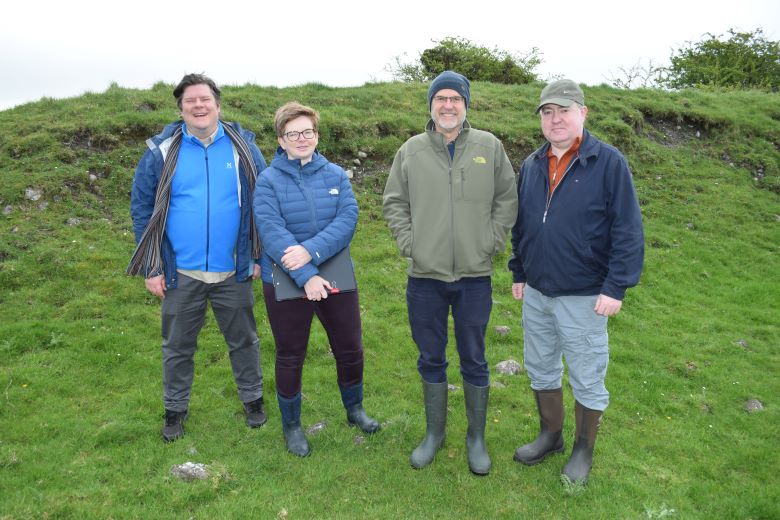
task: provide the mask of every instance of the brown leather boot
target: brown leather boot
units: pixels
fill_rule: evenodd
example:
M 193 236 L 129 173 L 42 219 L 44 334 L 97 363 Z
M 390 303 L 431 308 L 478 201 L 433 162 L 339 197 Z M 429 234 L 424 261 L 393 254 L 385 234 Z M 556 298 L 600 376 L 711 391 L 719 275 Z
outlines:
M 602 411 L 589 409 L 576 400 L 575 409 L 576 428 L 575 435 L 575 441 L 570 459 L 564 467 L 562 473 L 572 484 L 586 484 L 592 465 L 592 456 L 598 429 L 601 423 Z
M 555 389 L 534 391 L 540 418 L 540 432 L 534 441 L 518 448 L 513 456 L 514 460 L 528 465 L 534 465 L 543 461 L 548 455 L 565 451 L 562 433 L 564 417 L 563 396 L 562 388 Z

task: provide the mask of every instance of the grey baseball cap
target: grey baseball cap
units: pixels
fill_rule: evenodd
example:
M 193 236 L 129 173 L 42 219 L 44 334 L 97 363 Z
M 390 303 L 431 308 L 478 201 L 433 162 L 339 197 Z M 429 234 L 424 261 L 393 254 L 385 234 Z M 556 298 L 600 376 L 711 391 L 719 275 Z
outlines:
M 545 104 L 552 104 L 567 107 L 575 102 L 584 106 L 584 94 L 582 90 L 574 81 L 567 79 L 561 79 L 548 84 L 542 91 L 540 97 L 540 102 L 536 109 L 537 113 Z

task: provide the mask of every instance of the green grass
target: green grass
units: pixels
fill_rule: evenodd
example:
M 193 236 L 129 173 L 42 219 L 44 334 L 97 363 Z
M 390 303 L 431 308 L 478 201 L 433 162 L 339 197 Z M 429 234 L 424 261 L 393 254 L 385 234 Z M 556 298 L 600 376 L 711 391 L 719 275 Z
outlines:
M 223 341 L 211 316 L 202 332 L 186 438 L 169 445 L 161 443 L 159 303 L 123 272 L 134 245 L 127 205 L 133 171 L 147 138 L 177 116 L 169 84 L 142 91 L 111 86 L 106 92 L 57 101 L 48 99 L 0 112 L 0 208 L 11 207 L 0 222 L 0 519 L 45 518 L 714 518 L 767 519 L 780 517 L 776 451 L 780 385 L 778 317 L 780 313 L 780 95 L 755 92 L 625 91 L 604 86 L 587 88 L 591 131 L 623 149 L 633 169 L 646 227 L 646 266 L 640 285 L 629 292 L 622 312 L 610 322 L 612 354 L 607 383 L 613 397 L 596 444 L 595 463 L 588 488 L 575 490 L 560 483 L 564 455 L 530 468 L 511 460 L 515 447 L 532 439 L 539 425 L 527 376 L 492 375 L 505 386 L 491 389 L 487 439 L 494 466 L 489 477 L 477 478 L 468 472 L 464 441 L 466 425 L 462 391 L 451 392 L 447 444 L 430 467 L 412 471 L 407 458 L 424 433 L 421 391 L 405 308 L 405 266 L 381 217 L 381 194 L 389 165 L 398 146 L 426 123 L 426 85 L 374 84 L 352 89 L 311 85 L 289 88 L 227 87 L 223 95 L 224 116 L 254 130 L 268 160 L 275 147 L 271 116 L 279 105 L 293 99 L 318 107 L 322 114 L 321 150 L 333 160 L 353 169 L 361 216 L 352 249 L 360 285 L 366 359 L 366 409 L 384 423 L 383 431 L 356 443 L 357 430 L 347 428 L 324 332 L 315 325 L 304 372 L 303 425 L 326 421 L 324 432 L 310 438 L 312 457 L 300 460 L 285 452 L 274 397 L 273 346 L 259 287 L 256 306 L 266 384 L 269 424 L 255 431 L 245 428 Z M 474 84 L 470 121 L 500 136 L 515 166 L 542 140 L 533 111 L 540 87 Z M 488 362 L 523 358 L 519 303 L 511 298 L 505 253 L 495 260 L 494 307 L 488 337 Z M 169 475 L 170 466 L 188 461 L 210 464 L 213 474 L 209 480 L 184 483 Z M 572 397 L 566 388 L 568 447 L 573 432 Z M 461 387 L 456 354 L 450 349 L 450 381 Z M 765 410 L 748 414 L 742 407 L 751 397 L 762 401 Z M 41 200 L 25 199 L 26 188 L 40 189 Z M 361 166 L 351 166 L 358 151 L 369 153 Z M 512 327 L 505 337 L 492 330 L 497 324 Z

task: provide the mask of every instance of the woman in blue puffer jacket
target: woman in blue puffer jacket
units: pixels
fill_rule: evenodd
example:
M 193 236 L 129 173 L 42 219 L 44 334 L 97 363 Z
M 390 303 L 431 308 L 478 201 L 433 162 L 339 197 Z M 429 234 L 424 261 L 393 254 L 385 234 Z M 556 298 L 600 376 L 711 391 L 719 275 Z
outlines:
M 317 151 L 319 114 L 311 108 L 291 101 L 278 109 L 274 120 L 279 146 L 270 166 L 259 176 L 254 195 L 255 220 L 263 247 L 261 266 L 265 304 L 276 346 L 276 388 L 287 450 L 298 456 L 307 456 L 311 451 L 300 423 L 302 372 L 312 320 L 315 313 L 326 331 L 336 361 L 338 382 L 349 423 L 369 434 L 379 430 L 380 424 L 363 410 L 363 351 L 358 291 L 331 293 L 331 285 L 319 275 L 318 266 L 349 246 L 357 224 L 358 207 L 347 176 L 342 168 L 330 162 Z M 272 277 L 272 263 L 282 267 L 305 293 L 306 298 L 276 301 Z

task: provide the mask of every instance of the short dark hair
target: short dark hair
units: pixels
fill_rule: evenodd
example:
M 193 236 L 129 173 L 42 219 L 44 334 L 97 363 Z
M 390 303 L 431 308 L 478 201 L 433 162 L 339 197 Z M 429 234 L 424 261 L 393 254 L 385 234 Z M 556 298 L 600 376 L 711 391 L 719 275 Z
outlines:
M 181 110 L 182 106 L 182 99 L 185 89 L 190 86 L 204 84 L 209 87 L 215 99 L 216 104 L 220 105 L 220 96 L 221 92 L 214 81 L 203 74 L 198 74 L 192 73 L 184 76 L 176 87 L 174 88 L 173 95 L 176 99 L 177 105 Z

